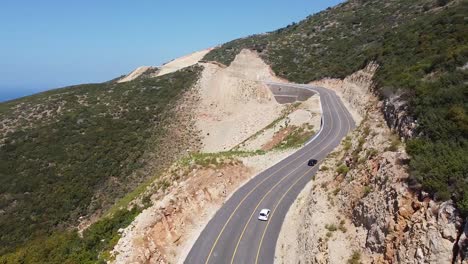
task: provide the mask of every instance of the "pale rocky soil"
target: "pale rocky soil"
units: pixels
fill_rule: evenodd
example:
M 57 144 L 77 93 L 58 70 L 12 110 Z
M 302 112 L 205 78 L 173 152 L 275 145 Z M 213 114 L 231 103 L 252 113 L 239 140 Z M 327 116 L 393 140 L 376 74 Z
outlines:
M 124 77 L 118 80 L 117 82 L 120 83 L 131 81 L 139 77 L 140 76 L 148 70 L 152 68 L 151 66 L 141 66 L 139 67 Z
M 276 79 L 271 73 L 269 66 L 262 61 L 254 51 L 242 50 L 229 67 L 225 68 L 213 63 L 203 63 L 205 69 L 199 82 L 200 99 L 198 113 L 197 125 L 203 138 L 203 151 L 208 152 L 228 151 L 255 133 L 268 125 L 280 116 L 286 106 L 278 104 L 267 86 L 260 81 Z
M 300 127 L 305 124 L 310 125 L 316 133 L 320 128 L 321 115 L 320 112 L 320 98 L 318 95 L 314 95 L 296 107 L 292 109 L 292 111 L 276 122 L 272 125 L 261 130 L 261 132 L 252 136 L 247 140 L 239 145 L 239 149 L 244 150 L 257 150 L 259 149 L 268 150 L 267 146 L 275 136 L 287 127 Z
M 199 62 L 211 49 L 211 48 L 199 51 L 190 54 L 173 60 L 164 64 L 160 67 L 158 68 L 160 69 L 156 76 L 159 76 L 174 72 L 183 68 L 191 66 Z
M 360 126 L 325 160 L 315 178 L 302 192 L 289 211 L 282 228 L 276 250 L 275 263 L 346 263 L 354 252 L 359 252 L 361 263 L 452 263 L 454 245 L 458 242 L 461 248 L 466 241 L 467 226 L 458 239 L 458 231 L 462 226 L 462 221 L 451 202 L 437 203 L 430 199 L 427 194 L 410 192 L 406 183 L 408 178 L 407 167 L 408 156 L 397 136 L 387 127 L 381 111 L 382 105 L 369 91 L 376 66 L 371 64 L 367 68 L 352 75 L 342 81 L 336 80 L 326 80 L 316 83 L 335 89 L 355 114 L 362 116 Z M 348 173 L 340 174 L 335 169 L 345 163 L 350 169 Z M 329 231 L 326 226 L 332 224 L 339 228 L 343 220 L 343 230 Z M 455 263 L 462 263 L 459 258 Z
M 155 77 L 160 76 L 177 71 L 178 70 L 191 66 L 199 62 L 211 49 L 211 48 L 199 51 L 187 55 L 173 60 L 168 62 L 157 68 L 156 72 L 151 74 L 151 77 Z M 131 81 L 139 77 L 146 72 L 152 69 L 156 68 L 152 66 L 141 66 L 131 72 L 127 75 L 117 81 L 119 83 Z
M 182 263 L 200 233 L 210 219 L 235 190 L 259 173 L 293 153 L 296 149 L 272 150 L 265 153 L 241 157 L 232 156 L 228 158 L 223 154 L 211 154 L 219 158 L 202 165 L 192 162 L 184 165 L 176 163 L 148 188 L 145 194 L 133 202 L 140 204 L 145 196 L 151 197 L 152 205 L 143 211 L 130 226 L 120 231 L 122 236 L 112 252 L 116 259 L 111 263 Z M 200 141 L 187 151 L 191 152 L 198 151 L 213 153 L 230 150 L 255 134 L 259 135 L 246 142 L 249 147 L 237 150 L 255 151 L 273 140 L 279 130 L 287 125 L 291 127 L 312 126 L 316 132 L 320 127 L 320 101 L 318 96 L 313 96 L 304 102 L 280 106 L 262 80 L 277 80 L 269 68 L 253 51 L 243 50 L 229 67 L 211 63 L 200 63 L 204 68 L 201 78 L 185 97 L 192 100 L 179 106 L 181 112 L 190 112 L 189 121 L 198 132 L 196 138 Z M 277 119 L 280 120 L 270 129 L 257 133 Z

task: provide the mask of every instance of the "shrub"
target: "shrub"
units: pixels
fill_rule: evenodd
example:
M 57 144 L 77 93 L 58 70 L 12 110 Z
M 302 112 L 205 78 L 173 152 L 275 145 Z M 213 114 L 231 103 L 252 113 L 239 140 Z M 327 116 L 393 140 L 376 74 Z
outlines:
M 339 225 L 338 229 L 344 233 L 348 232 L 347 231 L 347 228 L 343 225 L 345 225 L 345 220 L 341 220 Z
M 346 151 L 348 151 L 352 146 L 352 142 L 349 140 L 345 140 L 343 145 L 343 149 Z
M 339 193 L 341 189 L 340 188 L 336 188 L 333 192 L 333 196 L 334 194 L 335 196 Z
M 353 253 L 349 259 L 348 259 L 347 263 L 350 264 L 360 264 L 361 262 L 361 253 L 358 251 L 353 251 Z
M 339 174 L 345 175 L 349 172 L 349 168 L 344 164 L 343 164 L 339 166 L 336 170 Z
M 384 150 L 394 152 L 398 150 L 398 148 L 401 143 L 400 141 L 396 135 L 393 135 L 391 138 L 390 145 Z
M 328 231 L 333 232 L 337 230 L 337 229 L 336 225 L 332 224 L 328 225 L 329 224 L 325 225 L 325 227 Z
M 371 187 L 369 186 L 365 186 L 363 190 L 364 196 L 365 197 L 373 191 Z
M 323 165 L 320 167 L 320 171 L 327 171 L 329 168 L 325 165 Z
M 368 158 L 372 158 L 378 155 L 378 151 L 376 149 L 372 148 L 368 150 L 367 154 Z

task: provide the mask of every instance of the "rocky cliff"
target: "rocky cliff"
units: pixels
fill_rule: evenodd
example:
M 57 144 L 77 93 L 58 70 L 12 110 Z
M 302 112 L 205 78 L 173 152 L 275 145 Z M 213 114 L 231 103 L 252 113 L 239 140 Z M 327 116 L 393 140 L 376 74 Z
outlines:
M 440 203 L 434 202 L 426 193 L 412 192 L 408 187 L 408 165 L 409 158 L 400 139 L 399 133 L 403 137 L 410 137 L 415 123 L 404 114 L 405 105 L 397 99 L 382 102 L 372 95 L 372 76 L 378 66 L 374 64 L 370 64 L 364 69 L 351 75 L 343 80 L 329 79 L 314 83 L 336 90 L 353 113 L 358 114 L 362 117 L 359 127 L 342 142 L 341 146 L 322 163 L 320 170 L 311 184 L 307 186 L 289 212 L 281 232 L 276 254 L 278 263 L 342 263 L 349 261 L 371 263 L 467 263 L 467 231 L 468 227 L 451 201 Z

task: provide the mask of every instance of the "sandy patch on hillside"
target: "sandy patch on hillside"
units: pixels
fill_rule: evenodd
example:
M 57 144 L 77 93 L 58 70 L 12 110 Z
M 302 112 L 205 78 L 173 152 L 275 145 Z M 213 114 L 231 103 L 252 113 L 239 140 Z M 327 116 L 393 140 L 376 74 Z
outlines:
M 154 68 L 151 66 L 141 66 L 136 69 L 121 79 L 117 81 L 117 83 L 121 83 L 131 81 L 137 78 L 142 75 L 142 74 L 148 70 Z
M 177 71 L 178 70 L 191 66 L 199 62 L 211 49 L 211 48 L 195 52 L 190 54 L 173 60 L 164 64 L 158 68 L 157 72 L 151 74 L 151 77 L 155 77 L 160 76 Z M 150 66 L 141 66 L 136 69 L 116 82 L 121 83 L 131 81 L 137 78 L 143 74 L 147 71 L 151 69 L 156 69 L 156 67 Z
M 174 72 L 181 69 L 186 67 L 191 66 L 199 62 L 211 49 L 211 48 L 199 51 L 190 54 L 173 60 L 162 65 L 157 75 L 155 76 L 159 76 Z
M 226 151 L 234 147 L 281 116 L 282 110 L 286 107 L 277 103 L 269 89 L 262 81 L 275 79 L 267 65 L 260 59 L 256 53 L 248 50 L 242 50 L 229 67 L 225 68 L 209 63 L 203 63 L 205 68 L 199 82 L 200 100 L 197 125 L 202 133 L 203 141 L 203 151 L 208 152 Z
M 321 113 L 320 104 L 320 98 L 318 95 L 314 95 L 304 102 L 298 103 L 299 105 L 282 119 L 278 120 L 264 128 L 258 133 L 250 137 L 246 141 L 239 145 L 239 149 L 244 150 L 254 150 L 261 149 L 266 150 L 270 149 L 267 145 L 277 145 L 271 140 L 280 138 L 282 132 L 287 132 L 286 127 L 301 127 L 309 124 L 316 133 L 320 128 Z

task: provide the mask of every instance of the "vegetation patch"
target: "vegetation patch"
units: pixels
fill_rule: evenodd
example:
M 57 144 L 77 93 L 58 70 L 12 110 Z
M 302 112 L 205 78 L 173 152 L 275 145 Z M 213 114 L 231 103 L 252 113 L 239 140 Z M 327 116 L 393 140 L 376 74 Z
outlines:
M 330 224 L 325 225 L 325 227 L 328 231 L 333 232 L 337 230 L 337 228 L 335 224 Z
M 69 233 L 69 226 L 77 226 L 79 217 L 107 211 L 118 200 L 129 194 L 109 212 L 114 215 L 141 191 L 136 187 L 152 180 L 159 170 L 173 161 L 179 155 L 174 146 L 167 146 L 164 142 L 168 134 L 166 128 L 174 117 L 172 109 L 183 93 L 195 83 L 202 68 L 193 67 L 157 78 L 143 78 L 124 83 L 109 82 L 97 84 L 81 85 L 54 90 L 0 104 L 1 121 L 3 125 L 0 144 L 0 207 L 3 211 L 0 215 L 0 256 L 9 253 L 32 241 L 43 241 L 57 232 Z M 62 240 L 73 236 L 60 236 Z M 150 160 L 152 167 L 147 166 Z M 8 130 L 5 125 L 13 129 Z
M 312 126 L 308 124 L 307 124 L 300 127 L 293 127 L 292 131 L 284 138 L 285 139 L 273 148 L 275 149 L 282 149 L 297 148 L 303 146 L 315 133 Z
M 70 263 L 104 263 L 111 258 L 109 252 L 120 239 L 119 229 L 127 227 L 141 211 L 136 207 L 130 210 L 125 209 L 116 211 L 112 216 L 105 217 L 92 225 L 84 232 L 81 238 L 76 230 L 68 230 L 60 232 L 54 232 L 48 236 L 34 239 L 25 245 L 17 248 L 15 252 L 0 256 L 0 263 L 8 264 L 25 263 L 49 263 L 53 264 Z
M 281 116 L 280 116 L 274 120 L 269 124 L 262 129 L 258 131 L 254 134 L 250 136 L 246 139 L 233 148 L 232 150 L 237 150 L 247 142 L 256 138 L 263 133 L 269 129 L 271 129 L 275 127 L 278 123 L 282 121 L 290 114 L 299 107 L 301 103 L 297 102 L 295 103 L 290 104 L 284 109 L 283 110 Z
M 350 264 L 361 264 L 361 253 L 358 251 L 353 251 L 353 253 L 349 259 L 348 259 L 347 263 Z
M 336 170 L 337 173 L 342 175 L 346 175 L 349 171 L 350 170 L 349 167 L 348 167 L 344 164 L 343 164 L 339 166 L 338 167 Z
M 230 160 L 234 158 L 241 157 L 247 157 L 251 156 L 264 155 L 266 152 L 262 150 L 250 151 L 230 150 L 232 151 L 225 151 L 214 153 L 193 153 L 186 157 L 182 158 L 179 162 L 182 166 L 195 165 L 199 165 L 203 167 L 208 167 L 206 166 L 212 165 L 216 166 L 224 164 L 225 161 L 229 159 Z

